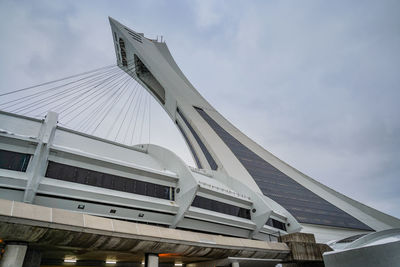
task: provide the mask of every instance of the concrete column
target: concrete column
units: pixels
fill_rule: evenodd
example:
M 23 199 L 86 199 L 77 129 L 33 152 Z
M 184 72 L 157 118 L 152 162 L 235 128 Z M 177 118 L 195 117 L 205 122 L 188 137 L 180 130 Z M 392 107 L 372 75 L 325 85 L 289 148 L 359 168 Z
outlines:
M 239 267 L 239 265 L 240 267 L 239 262 L 232 262 L 231 265 L 231 267 Z
M 146 254 L 145 257 L 145 267 L 158 267 L 159 265 L 159 258 L 157 254 Z
M 27 249 L 27 245 L 8 244 L 5 248 L 5 252 L 0 262 L 0 267 L 22 267 Z
M 27 252 L 26 253 L 23 265 L 23 267 L 40 267 L 41 261 L 41 253 L 40 251 L 36 249 L 28 248 Z

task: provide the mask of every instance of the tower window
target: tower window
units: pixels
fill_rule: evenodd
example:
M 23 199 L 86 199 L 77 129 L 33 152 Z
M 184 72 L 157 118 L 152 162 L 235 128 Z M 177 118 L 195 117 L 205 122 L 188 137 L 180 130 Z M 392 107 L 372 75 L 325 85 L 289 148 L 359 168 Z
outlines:
M 120 52 L 122 58 L 122 62 L 123 66 L 128 66 L 126 53 L 125 44 L 124 40 L 121 38 L 119 38 L 119 42 Z

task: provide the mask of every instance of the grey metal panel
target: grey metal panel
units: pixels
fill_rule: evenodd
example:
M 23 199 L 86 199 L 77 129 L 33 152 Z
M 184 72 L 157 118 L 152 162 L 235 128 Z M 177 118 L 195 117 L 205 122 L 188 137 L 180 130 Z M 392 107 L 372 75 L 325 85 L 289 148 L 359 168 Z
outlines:
M 198 112 L 230 149 L 254 179 L 264 194 L 281 205 L 291 213 L 299 222 L 306 223 L 339 227 L 368 230 L 372 230 L 371 228 L 314 193 L 289 177 L 267 162 L 241 143 L 225 130 L 208 115 L 203 109 L 195 107 Z
M 170 224 L 175 214 L 170 214 L 166 212 L 161 212 L 130 207 L 123 205 L 117 205 L 113 203 L 107 203 L 83 200 L 74 198 L 74 197 L 69 198 L 56 196 L 52 196 L 38 193 L 33 204 L 54 208 L 64 209 L 74 211 L 86 213 L 100 216 L 132 221 L 138 221 L 155 224 L 165 225 L 165 226 Z M 82 209 L 78 208 L 79 205 Z
M 244 229 L 232 226 L 211 222 L 190 218 L 185 217 L 178 225 L 177 229 L 181 229 L 193 231 L 198 231 L 208 233 L 216 233 L 221 235 L 241 237 L 248 238 L 251 231 L 247 229 Z

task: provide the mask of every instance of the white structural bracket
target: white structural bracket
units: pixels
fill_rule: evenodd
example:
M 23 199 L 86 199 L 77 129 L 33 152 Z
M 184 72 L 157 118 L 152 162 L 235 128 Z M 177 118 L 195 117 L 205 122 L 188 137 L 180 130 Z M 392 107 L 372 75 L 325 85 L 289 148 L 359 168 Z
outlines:
M 49 110 L 44 121 L 41 127 L 38 138 L 39 141 L 35 150 L 33 157 L 32 162 L 29 166 L 27 172 L 27 176 L 28 180 L 27 185 L 24 196 L 24 202 L 32 203 L 35 197 L 41 179 L 45 174 L 49 152 L 51 145 L 53 141 L 58 120 L 58 114 Z
M 162 148 L 155 145 L 148 145 L 148 153 L 152 156 L 156 158 L 165 163 L 167 168 L 175 172 L 179 175 L 179 180 L 175 192 L 175 202 L 179 205 L 179 209 L 172 222 L 169 228 L 176 228 L 178 224 L 182 221 L 186 212 L 189 208 L 195 197 L 199 186 L 198 185 L 189 168 L 179 157 L 172 152 L 168 150 Z

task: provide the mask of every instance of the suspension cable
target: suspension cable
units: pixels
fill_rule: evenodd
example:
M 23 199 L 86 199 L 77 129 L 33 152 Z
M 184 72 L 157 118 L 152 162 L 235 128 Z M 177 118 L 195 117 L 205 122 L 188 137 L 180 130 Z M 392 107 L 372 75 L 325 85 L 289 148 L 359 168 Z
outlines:
M 39 87 L 53 83 L 69 79 L 77 77 L 91 73 L 104 69 L 117 66 L 114 64 L 112 65 L 111 65 L 99 68 L 89 71 L 78 74 L 73 75 L 63 78 L 55 80 L 48 82 L 43 83 L 38 85 L 28 87 L 13 91 L 1 94 L 0 93 L 0 97 L 3 96 L 19 92 L 24 91 L 38 87 Z

